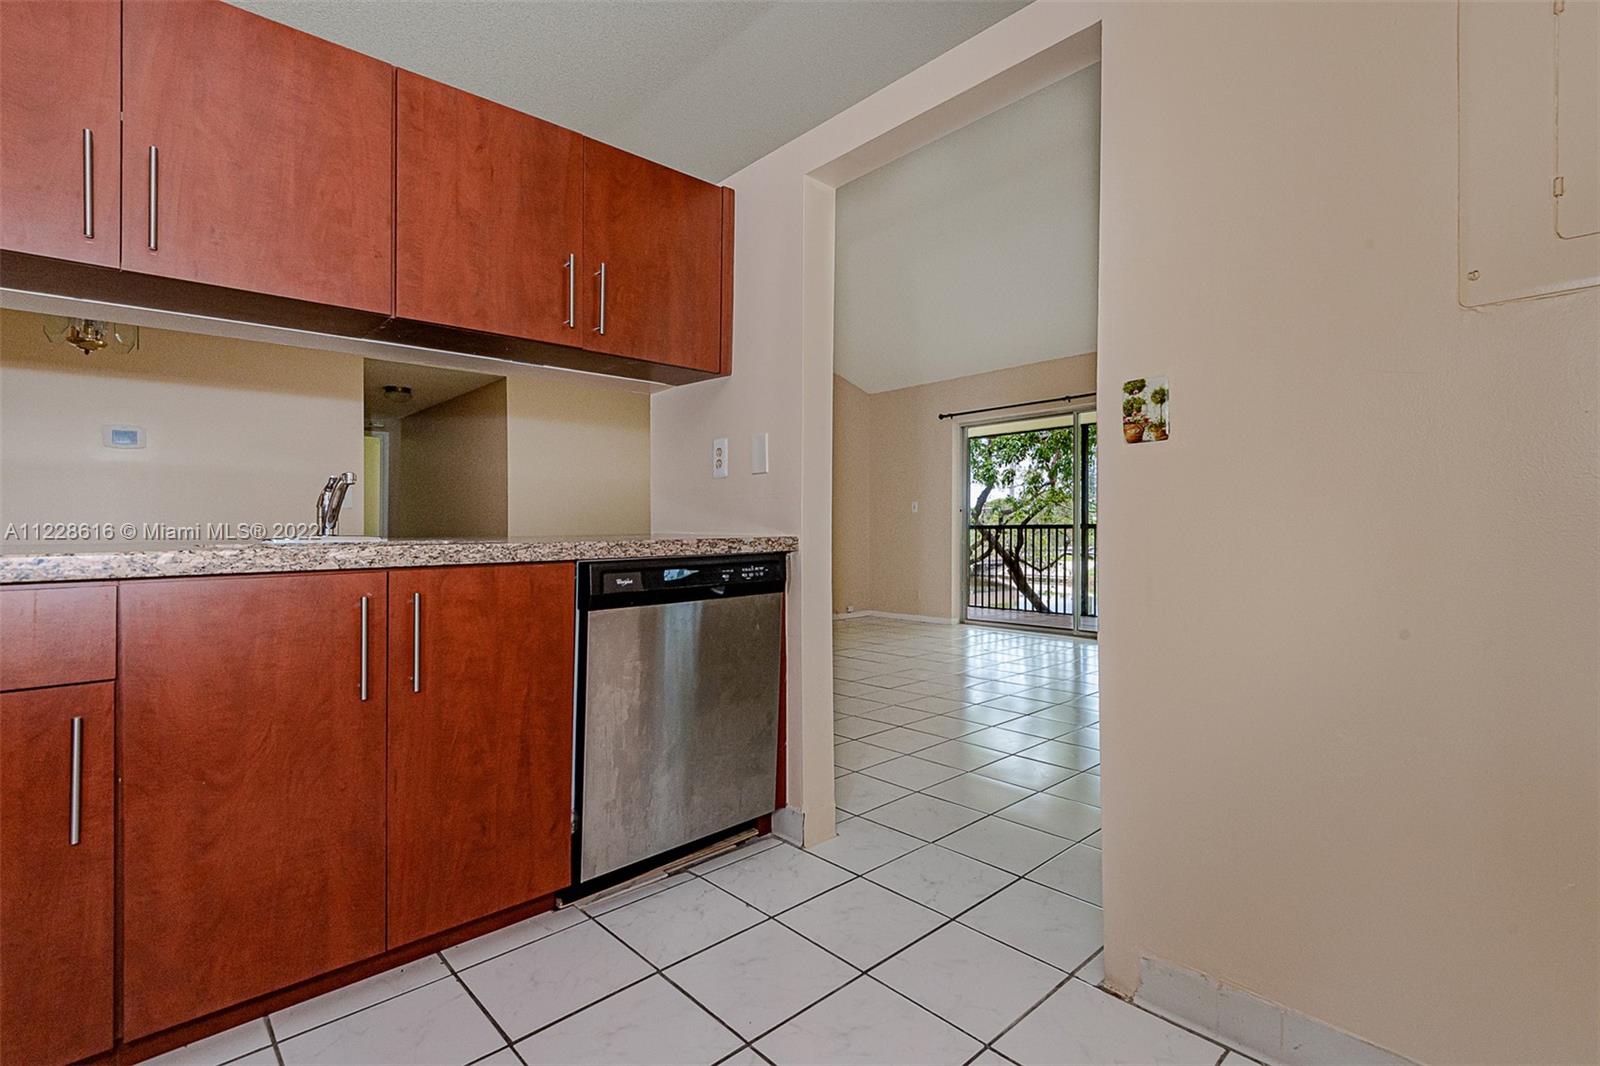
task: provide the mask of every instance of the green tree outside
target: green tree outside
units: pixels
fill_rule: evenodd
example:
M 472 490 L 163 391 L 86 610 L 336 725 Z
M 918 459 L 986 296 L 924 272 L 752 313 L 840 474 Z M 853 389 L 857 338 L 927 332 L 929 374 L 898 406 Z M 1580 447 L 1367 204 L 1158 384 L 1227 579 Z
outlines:
M 1024 600 L 1037 612 L 1055 613 L 1035 585 L 1071 554 L 1070 539 L 1061 539 L 1062 549 L 1052 558 L 1033 558 L 1023 550 L 1028 526 L 1072 525 L 1075 495 L 1073 429 L 1069 426 L 973 437 L 968 440 L 970 478 L 976 493 L 971 499 L 970 521 L 977 535 L 970 542 L 969 573 L 977 574 L 983 561 L 996 557 Z M 1084 423 L 1086 477 L 1092 489 L 1096 476 L 1096 423 Z M 1084 522 L 1095 523 L 1094 503 L 1096 492 L 1087 493 Z

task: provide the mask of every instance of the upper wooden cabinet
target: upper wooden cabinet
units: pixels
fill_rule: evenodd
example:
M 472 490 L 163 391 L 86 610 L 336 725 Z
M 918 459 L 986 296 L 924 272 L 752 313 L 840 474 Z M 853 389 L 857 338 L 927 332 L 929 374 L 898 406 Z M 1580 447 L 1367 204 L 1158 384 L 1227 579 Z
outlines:
M 730 191 L 215 0 L 2 0 L 0 8 L 0 243 L 14 285 L 49 293 L 486 355 L 676 384 L 730 372 L 734 195 Z
M 387 313 L 392 307 L 392 211 L 394 67 L 215 0 L 124 0 L 123 11 L 122 269 L 347 308 Z M 50 54 L 82 52 L 70 38 L 55 43 Z
M 119 212 L 121 4 L 116 0 L 6 0 L 0 4 L 0 248 L 112 267 L 119 261 Z
M 391 948 L 557 891 L 571 882 L 571 796 L 575 572 L 573 564 L 518 564 L 392 571 L 389 578 L 388 877 L 388 933 Z
M 714 373 L 722 368 L 723 306 L 723 189 L 599 142 L 584 141 L 583 259 L 585 264 L 585 343 L 591 350 Z
M 99 683 L 0 694 L 0 861 L 0 1063 L 55 1064 L 75 1061 L 110 1050 L 113 1039 L 115 853 L 113 684 Z
M 131 1040 L 379 954 L 385 949 L 385 573 L 348 573 L 183 578 L 124 583 L 119 592 L 122 809 L 122 1037 Z
M 533 340 L 571 345 L 579 343 L 576 298 L 582 238 L 582 138 L 574 132 L 406 71 L 399 71 L 396 92 L 397 123 L 395 312 L 399 317 Z

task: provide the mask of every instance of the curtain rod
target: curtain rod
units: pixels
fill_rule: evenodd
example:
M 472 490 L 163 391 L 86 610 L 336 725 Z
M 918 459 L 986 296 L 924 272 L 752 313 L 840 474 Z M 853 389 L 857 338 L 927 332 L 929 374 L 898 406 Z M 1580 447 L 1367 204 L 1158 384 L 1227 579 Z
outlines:
M 1031 407 L 1043 404 L 1071 402 L 1082 399 L 1095 397 L 1097 393 L 1091 393 L 1075 394 L 1052 398 L 964 410 L 938 414 L 938 420 L 944 420 L 974 414 L 1008 410 L 1024 407 Z

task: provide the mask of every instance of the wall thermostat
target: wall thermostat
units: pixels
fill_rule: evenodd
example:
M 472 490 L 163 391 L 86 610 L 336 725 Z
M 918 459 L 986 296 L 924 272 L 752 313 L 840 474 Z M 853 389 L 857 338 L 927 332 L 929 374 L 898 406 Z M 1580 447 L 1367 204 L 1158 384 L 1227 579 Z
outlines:
M 144 448 L 146 444 L 146 435 L 144 429 L 136 426 L 120 425 L 103 426 L 102 442 L 105 447 L 129 449 Z

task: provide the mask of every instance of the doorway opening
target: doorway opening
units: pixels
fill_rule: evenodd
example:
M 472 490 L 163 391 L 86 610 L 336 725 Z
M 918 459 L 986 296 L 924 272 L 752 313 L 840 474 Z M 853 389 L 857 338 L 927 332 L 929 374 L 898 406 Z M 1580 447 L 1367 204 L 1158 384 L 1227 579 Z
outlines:
M 363 415 L 365 458 L 364 534 L 403 538 L 505 537 L 508 529 L 507 386 L 506 377 L 442 367 L 364 359 Z
M 967 492 L 960 564 L 963 577 L 963 620 L 973 623 L 1032 626 L 1093 637 L 1098 631 L 1096 569 L 1098 424 L 1093 408 L 964 426 L 961 459 Z

